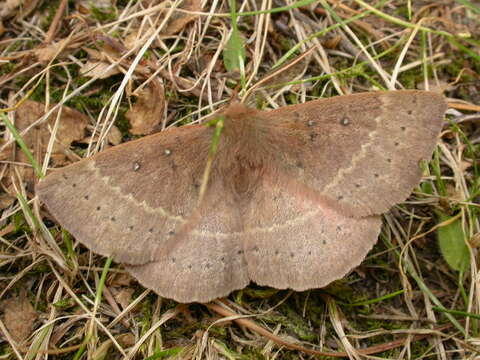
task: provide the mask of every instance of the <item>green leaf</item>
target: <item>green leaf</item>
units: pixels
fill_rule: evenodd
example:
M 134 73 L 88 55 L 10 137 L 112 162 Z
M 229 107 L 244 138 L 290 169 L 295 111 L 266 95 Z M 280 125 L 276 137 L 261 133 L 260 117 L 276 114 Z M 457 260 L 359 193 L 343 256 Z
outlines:
M 183 350 L 181 347 L 175 347 L 170 349 L 162 350 L 156 350 L 154 354 L 145 359 L 146 360 L 157 360 L 166 358 L 177 355 L 178 354 Z
M 243 67 L 244 62 L 246 57 L 246 53 L 244 43 L 237 29 L 234 28 L 230 37 L 223 52 L 223 59 L 225 68 L 229 71 L 240 71 Z
M 238 30 L 237 21 L 236 4 L 236 0 L 230 0 L 230 13 L 231 17 L 232 31 L 231 35 L 226 44 L 223 54 L 224 65 L 227 71 L 238 71 L 241 73 L 243 72 L 244 64 L 246 56 L 245 45 L 243 40 Z
M 1 113 L 0 116 L 4 123 L 11 133 L 19 146 L 26 156 L 30 162 L 35 172 L 39 178 L 43 178 L 44 176 L 42 169 L 40 165 L 37 161 L 24 141 L 20 134 L 15 127 L 4 113 Z
M 467 245 L 465 241 L 465 235 L 460 218 L 448 223 L 444 226 L 438 228 L 437 233 L 440 250 L 443 257 L 450 267 L 454 270 L 463 272 L 469 267 L 470 261 L 470 253 Z M 439 222 L 446 222 L 452 219 L 452 217 L 437 211 L 437 215 Z

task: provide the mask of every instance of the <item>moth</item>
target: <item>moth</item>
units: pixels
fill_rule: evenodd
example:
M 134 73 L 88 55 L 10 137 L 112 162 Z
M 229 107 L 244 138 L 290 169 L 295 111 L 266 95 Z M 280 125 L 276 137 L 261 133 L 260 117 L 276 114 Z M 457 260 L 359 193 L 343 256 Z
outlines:
M 206 302 L 247 286 L 250 282 L 282 289 L 303 290 L 322 287 L 342 277 L 361 262 L 377 240 L 381 225 L 380 215 L 405 199 L 419 182 L 422 174 L 420 163 L 430 158 L 440 132 L 447 105 L 442 95 L 430 92 L 405 90 L 401 91 L 372 92 L 322 99 L 268 111 L 253 110 L 239 103 L 232 104 L 223 111 L 224 125 L 212 165 L 205 196 L 198 202 L 202 179 L 215 129 L 205 125 L 182 126 L 119 145 L 66 167 L 53 171 L 36 186 L 37 194 L 53 216 L 79 241 L 93 251 L 122 263 L 139 282 L 162 296 L 182 302 Z

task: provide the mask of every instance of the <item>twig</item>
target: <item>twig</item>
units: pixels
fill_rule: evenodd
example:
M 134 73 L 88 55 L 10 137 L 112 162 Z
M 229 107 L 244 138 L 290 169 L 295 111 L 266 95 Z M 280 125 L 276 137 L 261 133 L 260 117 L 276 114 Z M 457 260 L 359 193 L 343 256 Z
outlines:
M 348 357 L 347 352 L 328 352 L 315 350 L 291 343 L 272 333 L 266 329 L 258 325 L 254 322 L 239 315 L 219 305 L 212 303 L 203 304 L 208 308 L 221 315 L 231 318 L 233 317 L 235 322 L 271 340 L 276 343 L 289 349 L 296 350 L 309 354 L 315 355 L 335 357 Z M 363 355 L 369 355 L 379 353 L 402 346 L 408 341 L 418 341 L 428 337 L 431 334 L 417 334 L 410 338 L 404 338 L 383 344 L 356 350 Z M 452 327 L 452 324 L 446 324 L 431 330 L 434 332 L 437 332 Z
M 48 44 L 53 41 L 55 35 L 59 24 L 65 10 L 68 3 L 68 0 L 62 0 L 51 23 L 48 31 L 45 38 L 44 43 Z

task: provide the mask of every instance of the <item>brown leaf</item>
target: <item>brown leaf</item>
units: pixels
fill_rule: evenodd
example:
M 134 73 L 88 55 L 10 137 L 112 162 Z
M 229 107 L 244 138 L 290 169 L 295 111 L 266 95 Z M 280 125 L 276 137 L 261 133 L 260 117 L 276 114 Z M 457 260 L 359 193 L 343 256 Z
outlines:
M 118 40 L 109 36 L 103 35 L 104 34 L 100 34 L 96 36 L 97 41 L 99 41 L 103 52 L 107 53 L 109 56 L 114 57 L 121 55 L 127 50 L 123 44 Z
M 35 9 L 38 4 L 39 0 L 4 0 L 0 2 L 0 19 L 10 18 L 16 15 L 17 20 L 21 19 L 28 15 Z
M 7 193 L 1 193 L 0 196 L 0 210 L 4 210 L 11 206 L 14 202 L 15 202 L 16 198 Z
M 61 107 L 61 114 L 59 126 L 56 135 L 57 140 L 54 144 L 53 149 L 53 153 L 64 153 L 65 148 L 69 147 L 73 141 L 81 140 L 85 135 L 85 129 L 89 122 L 89 118 L 85 115 L 76 110 L 66 106 Z M 24 130 L 34 122 L 44 115 L 45 111 L 45 107 L 43 103 L 32 101 L 25 101 L 17 110 L 15 124 L 18 130 Z M 53 128 L 59 111 L 55 111 L 46 122 L 33 129 L 24 136 L 24 141 L 28 144 L 33 144 L 35 136 L 37 139 L 39 134 L 42 142 L 42 146 L 41 150 L 45 150 L 51 135 L 48 125 Z
M 67 159 L 66 155 L 66 151 L 74 141 L 78 141 L 84 138 L 85 134 L 85 129 L 89 122 L 89 118 L 83 114 L 69 107 L 63 106 L 61 110 L 61 116 L 58 129 L 56 135 L 56 140 L 53 146 L 51 159 L 53 164 L 65 164 Z M 58 111 L 55 111 L 47 121 L 32 129 L 23 136 L 24 141 L 35 157 L 39 162 L 43 161 L 51 135 L 49 128 L 53 129 L 57 117 Z M 45 106 L 41 103 L 27 100 L 16 110 L 15 117 L 15 126 L 20 133 L 45 114 Z M 21 166 L 20 169 L 24 174 L 26 182 L 33 182 L 34 176 L 32 169 Z M 16 161 L 27 163 L 28 159 L 22 151 L 18 150 L 14 156 Z M 10 147 L 10 157 L 13 156 L 12 151 L 14 147 Z M 2 153 L 2 158 L 6 155 Z
M 119 288 L 121 289 L 116 288 L 112 288 L 112 292 L 115 299 L 117 303 L 119 303 L 122 309 L 124 309 L 128 307 L 131 301 L 133 294 L 136 290 L 133 288 Z
M 41 0 L 24 0 L 21 7 L 20 11 L 16 14 L 16 19 L 19 20 L 24 18 L 33 12 L 36 8 L 40 1 Z
M 126 114 L 127 119 L 130 121 L 131 127 L 130 132 L 135 135 L 140 135 L 151 134 L 156 128 L 162 120 L 165 102 L 164 99 L 164 89 L 160 84 L 153 82 L 139 92 L 137 101 L 133 106 Z
M 120 130 L 114 124 L 108 133 L 107 137 L 108 143 L 114 145 L 118 145 L 121 143 L 122 139 L 122 135 Z
M 0 308 L 4 313 L 2 317 L 2 320 L 12 338 L 18 343 L 20 343 L 30 336 L 33 330 L 33 326 L 38 316 L 35 310 L 25 295 L 20 294 L 20 295 L 0 302 Z
M 200 0 L 184 0 L 182 4 L 178 7 L 179 11 L 174 11 L 170 16 L 166 24 L 160 33 L 163 35 L 173 35 L 179 32 L 190 22 L 196 19 L 198 15 L 186 13 L 183 10 L 194 12 L 198 12 L 202 10 Z M 155 30 L 155 28 L 145 28 L 138 23 L 132 24 L 128 33 L 128 34 L 123 37 L 123 45 L 129 50 L 143 45 L 145 39 L 151 36 Z M 156 6 L 162 1 L 158 0 L 143 0 L 142 3 L 145 8 Z M 166 16 L 168 10 L 163 10 L 163 16 Z M 161 47 L 162 45 L 156 42 L 155 45 Z
M 177 33 L 181 31 L 187 24 L 195 19 L 199 15 L 184 13 L 186 12 L 175 11 L 170 18 L 166 28 L 162 33 L 166 35 L 172 35 Z M 202 10 L 201 3 L 199 0 L 184 0 L 180 8 L 187 11 L 198 12 Z
M 44 47 L 40 47 L 34 50 L 34 53 L 39 61 L 44 62 L 49 62 L 59 55 L 64 49 L 68 44 L 70 40 L 68 37 L 57 42 L 54 42 Z
M 14 15 L 17 9 L 21 3 L 21 0 L 5 0 L 0 3 L 0 19 L 2 19 L 10 17 Z
M 104 79 L 117 74 L 121 72 L 118 67 L 112 67 L 107 72 L 107 68 L 112 64 L 102 61 L 94 61 L 88 60 L 80 69 L 80 73 L 81 75 L 93 78 Z
M 134 281 L 134 278 L 129 274 L 125 272 L 126 273 L 114 273 L 114 274 L 111 279 L 110 277 L 109 280 L 109 284 L 114 287 L 119 287 L 123 286 L 130 287 Z
M 107 71 L 107 69 L 111 64 L 112 58 L 115 59 L 120 54 L 115 51 L 115 45 L 119 52 L 122 52 L 120 48 L 124 49 L 122 44 L 119 44 L 116 40 L 114 41 L 107 37 L 99 36 L 98 39 L 101 40 L 103 44 L 100 51 L 95 49 L 85 48 L 83 49 L 89 54 L 89 58 L 85 64 L 80 68 L 80 72 L 82 75 L 94 78 L 104 79 L 122 72 L 118 66 L 112 68 Z

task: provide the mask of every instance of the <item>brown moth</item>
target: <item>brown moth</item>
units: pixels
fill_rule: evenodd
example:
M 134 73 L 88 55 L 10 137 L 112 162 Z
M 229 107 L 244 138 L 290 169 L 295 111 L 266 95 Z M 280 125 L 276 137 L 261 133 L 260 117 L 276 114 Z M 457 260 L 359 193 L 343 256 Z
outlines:
M 122 263 L 145 286 L 163 296 L 182 302 L 205 302 L 245 287 L 250 281 L 282 289 L 289 288 L 299 291 L 322 287 L 343 276 L 362 261 L 377 240 L 381 225 L 380 215 L 408 196 L 421 177 L 420 162 L 430 158 L 442 126 L 446 103 L 441 95 L 423 91 L 394 91 L 365 93 L 318 100 L 268 111 L 250 109 L 241 104 L 232 104 L 224 112 L 225 121 L 203 200 L 198 202 L 201 181 L 215 129 L 211 126 L 197 125 L 175 128 L 120 145 L 53 172 L 38 184 L 37 193 L 54 217 L 78 240 L 92 250 Z

